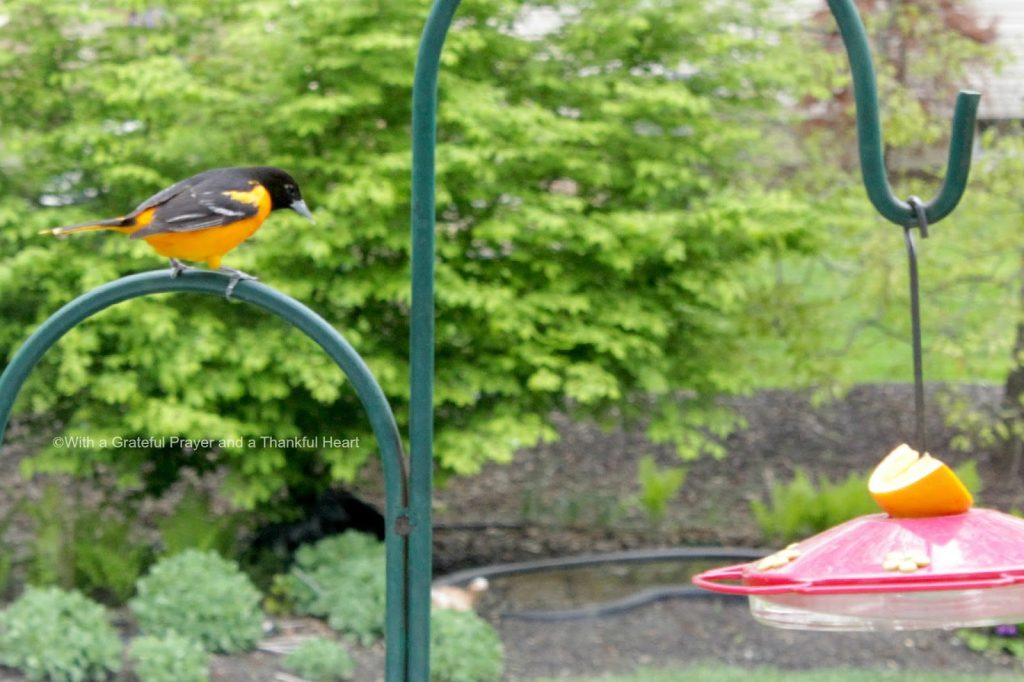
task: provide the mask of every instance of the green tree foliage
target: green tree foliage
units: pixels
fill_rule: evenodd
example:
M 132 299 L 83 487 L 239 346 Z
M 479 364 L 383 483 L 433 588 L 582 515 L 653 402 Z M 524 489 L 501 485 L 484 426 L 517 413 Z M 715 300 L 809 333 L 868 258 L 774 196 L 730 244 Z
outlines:
M 559 407 L 594 417 L 653 415 L 651 433 L 693 454 L 695 426 L 722 431 L 729 421 L 709 408 L 708 396 L 750 387 L 747 347 L 760 330 L 743 317 L 752 294 L 744 268 L 764 257 L 808 246 L 806 207 L 786 191 L 768 186 L 766 121 L 775 120 L 797 71 L 774 34 L 767 0 L 608 0 L 537 3 L 466 0 L 445 49 L 441 90 L 438 206 L 437 453 L 442 470 L 463 474 L 554 434 L 546 416 Z M 146 11 L 136 0 L 67 4 L 13 0 L 5 6 L 0 74 L 0 347 L 10 354 L 40 321 L 74 296 L 118 276 L 164 265 L 145 245 L 111 234 L 55 241 L 36 234 L 47 226 L 123 213 L 154 191 L 196 171 L 216 166 L 273 163 L 293 172 L 318 216 L 315 227 L 292 215 L 277 215 L 227 262 L 304 301 L 343 331 L 367 359 L 404 424 L 407 410 L 409 149 L 410 91 L 415 51 L 427 0 L 264 0 L 254 3 L 193 0 Z M 92 446 L 44 451 L 29 468 L 84 473 L 100 463 L 116 467 L 126 481 L 165 485 L 180 467 L 227 467 L 236 501 L 253 506 L 281 492 L 348 478 L 375 452 L 361 410 L 341 374 L 315 346 L 274 320 L 223 300 L 183 295 L 147 298 L 118 306 L 71 333 L 41 362 L 19 409 L 57 415 L 68 434 L 92 437 Z M 230 439 L 242 446 L 149 449 L 113 446 L 118 435 Z M 265 447 L 262 436 L 361 437 L 360 449 Z M 531 33 L 539 11 L 558 21 Z
M 768 381 L 786 384 L 813 382 L 911 381 L 912 373 L 906 253 L 900 228 L 878 217 L 863 191 L 857 159 L 850 71 L 833 21 L 822 2 L 819 18 L 794 27 L 790 39 L 823 46 L 830 51 L 805 51 L 809 101 L 789 162 L 793 168 L 782 183 L 815 205 L 824 249 L 810 257 L 783 255 L 759 271 L 761 302 L 750 307 L 762 327 L 792 341 L 777 358 L 766 345 L 756 355 L 765 362 Z M 981 136 L 968 189 L 958 210 L 931 229 L 932 238 L 919 241 L 926 381 L 1004 381 L 1016 364 L 1012 351 L 1021 310 L 1021 204 L 1009 189 L 1018 183 L 1020 142 L 1007 130 L 991 129 Z M 952 106 L 958 89 L 982 86 L 978 76 L 998 67 L 1005 57 L 990 43 L 995 33 L 982 22 L 972 22 L 969 2 L 935 3 L 919 0 L 893 0 L 861 6 L 877 67 L 887 165 L 896 195 L 930 198 L 938 191 L 944 172 Z M 806 352 L 791 353 L 794 346 Z

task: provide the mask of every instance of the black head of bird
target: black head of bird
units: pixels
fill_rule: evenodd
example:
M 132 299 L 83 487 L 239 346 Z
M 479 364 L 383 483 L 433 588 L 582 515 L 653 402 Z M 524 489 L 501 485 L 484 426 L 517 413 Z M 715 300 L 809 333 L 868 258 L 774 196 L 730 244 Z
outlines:
M 312 213 L 304 201 L 297 182 L 286 172 L 278 168 L 266 166 L 267 167 L 255 167 L 251 169 L 253 177 L 257 179 L 267 190 L 270 195 L 272 203 L 271 210 L 286 209 L 293 210 L 311 221 L 315 222 Z

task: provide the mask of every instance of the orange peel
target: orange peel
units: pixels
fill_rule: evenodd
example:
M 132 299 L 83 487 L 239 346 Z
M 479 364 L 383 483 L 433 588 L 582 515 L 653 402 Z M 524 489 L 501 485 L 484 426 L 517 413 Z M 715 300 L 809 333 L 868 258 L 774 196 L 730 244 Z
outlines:
M 904 443 L 894 450 L 877 465 L 868 482 L 869 493 L 880 506 L 893 517 L 922 517 L 948 515 L 966 512 L 973 505 L 973 497 L 954 472 L 946 464 L 926 453 L 922 455 Z

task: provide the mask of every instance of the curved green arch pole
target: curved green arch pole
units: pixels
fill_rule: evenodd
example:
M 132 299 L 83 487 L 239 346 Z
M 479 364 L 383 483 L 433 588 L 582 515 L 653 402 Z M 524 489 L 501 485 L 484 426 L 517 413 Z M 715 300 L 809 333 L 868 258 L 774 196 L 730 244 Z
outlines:
M 411 218 L 412 256 L 412 290 L 410 344 L 410 489 L 412 530 L 409 542 L 410 587 L 408 607 L 409 634 L 408 647 L 408 681 L 413 682 L 429 681 L 430 595 L 432 552 L 431 508 L 433 476 L 434 284 L 435 244 L 435 167 L 437 88 L 441 51 L 459 0 L 435 0 L 424 28 L 417 58 L 413 90 L 412 133 L 412 195 Z
M 251 281 L 242 281 L 234 292 L 235 299 L 253 304 L 292 324 L 321 346 L 346 374 L 366 411 L 381 452 L 385 481 L 387 578 L 386 664 L 389 682 L 405 681 L 407 631 L 406 614 L 406 536 L 408 520 L 408 495 L 400 435 L 392 412 L 383 392 L 363 360 L 343 336 L 312 310 L 290 297 L 269 287 Z M 80 296 L 64 306 L 42 324 L 17 352 L 0 377 L 0 444 L 16 398 L 23 384 L 42 356 L 74 326 L 107 308 L 127 300 L 158 293 L 185 292 L 223 296 L 225 284 L 223 275 L 205 272 L 187 272 L 176 278 L 169 277 L 167 269 L 128 276 L 97 288 Z
M 828 5 L 836 20 L 850 61 L 854 88 L 860 160 L 864 183 L 870 200 L 882 216 L 899 226 L 916 225 L 918 221 L 915 211 L 910 204 L 897 198 L 893 193 L 885 167 L 876 79 L 864 26 L 852 0 L 828 0 Z M 934 224 L 952 212 L 959 202 L 965 190 L 970 169 L 976 117 L 980 96 L 977 92 L 961 91 L 957 97 L 952 124 L 952 131 L 945 179 L 937 196 L 924 206 L 928 224 Z

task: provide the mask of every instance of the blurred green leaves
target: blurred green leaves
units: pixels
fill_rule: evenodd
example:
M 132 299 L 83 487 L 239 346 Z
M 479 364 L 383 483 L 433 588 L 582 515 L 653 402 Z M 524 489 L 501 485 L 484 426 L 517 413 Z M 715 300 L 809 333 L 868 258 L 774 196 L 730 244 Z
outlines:
M 765 335 L 746 314 L 758 286 L 746 271 L 767 257 L 811 249 L 811 218 L 804 200 L 772 182 L 770 121 L 784 116 L 782 102 L 803 73 L 792 49 L 769 37 L 776 29 L 766 0 L 725 2 L 573 0 L 557 4 L 564 23 L 539 36 L 523 36 L 517 27 L 537 3 L 466 0 L 448 41 L 440 87 L 438 187 L 437 459 L 443 471 L 466 473 L 555 434 L 546 419 L 555 408 L 600 418 L 652 418 L 651 433 L 693 455 L 705 428 L 720 434 L 728 423 L 707 399 L 716 394 L 750 389 L 758 368 L 747 369 L 751 343 Z M 299 180 L 319 223 L 279 214 L 226 261 L 307 303 L 346 334 L 375 372 L 403 424 L 407 413 L 409 105 L 414 53 L 428 4 L 425 0 L 264 0 L 248 4 L 195 0 L 152 11 L 133 1 L 55 6 L 12 0 L 0 38 L 10 48 L 0 64 L 0 348 L 11 354 L 41 320 L 75 295 L 117 276 L 164 265 L 145 245 L 111 234 L 56 241 L 36 235 L 45 226 L 123 213 L 167 184 L 205 168 L 258 163 L 280 164 Z M 209 452 L 71 448 L 40 453 L 29 469 L 86 472 L 101 462 L 155 491 L 169 484 L 179 467 L 227 468 L 235 500 L 248 506 L 352 476 L 375 452 L 362 411 L 342 377 L 315 345 L 273 319 L 216 299 L 176 295 L 138 300 L 110 309 L 70 334 L 40 363 L 18 409 L 52 414 L 71 434 L 209 438 L 324 436 L 360 438 L 361 448 L 342 451 L 226 447 Z

